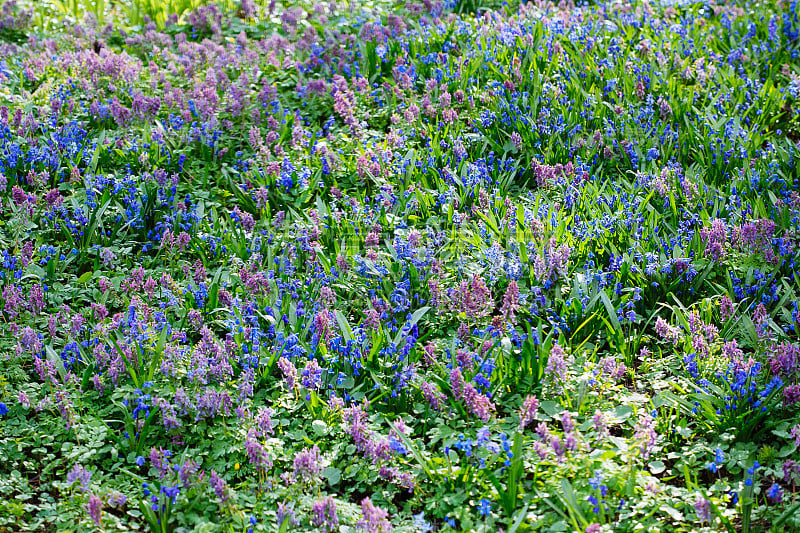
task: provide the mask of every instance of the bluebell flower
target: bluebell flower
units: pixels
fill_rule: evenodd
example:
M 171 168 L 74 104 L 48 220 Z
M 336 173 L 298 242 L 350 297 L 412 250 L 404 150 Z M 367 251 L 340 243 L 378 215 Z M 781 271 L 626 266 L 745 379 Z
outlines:
M 717 465 L 721 465 L 724 462 L 725 458 L 724 453 L 721 448 L 716 448 L 715 453 L 715 457 L 714 461 Z
M 424 517 L 424 511 L 416 515 L 412 515 L 414 526 L 416 531 L 423 533 L 427 533 L 433 530 L 431 524 L 426 521 Z
M 767 497 L 774 503 L 780 503 L 782 499 L 782 494 L 783 492 L 781 488 L 777 483 L 773 483 L 773 484 L 767 491 Z
M 490 514 L 492 505 L 491 506 L 491 501 L 485 498 L 484 498 L 480 500 L 479 511 L 481 515 L 482 516 L 486 516 Z

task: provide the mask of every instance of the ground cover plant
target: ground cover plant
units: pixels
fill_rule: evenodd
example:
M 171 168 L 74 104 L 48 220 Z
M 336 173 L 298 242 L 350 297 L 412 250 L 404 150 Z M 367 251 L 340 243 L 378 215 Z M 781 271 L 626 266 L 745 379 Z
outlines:
M 330 532 L 523 531 L 563 532 L 800 531 L 800 320 L 798 140 L 800 136 L 800 4 L 796 1 L 456 2 L 317 2 L 79 1 L 30 3 L 5 0 L 0 15 L 0 531 L 317 531 Z

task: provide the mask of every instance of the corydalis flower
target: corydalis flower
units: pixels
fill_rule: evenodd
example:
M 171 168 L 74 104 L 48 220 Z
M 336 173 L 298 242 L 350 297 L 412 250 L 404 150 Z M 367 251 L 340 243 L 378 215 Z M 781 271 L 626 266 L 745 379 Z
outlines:
M 420 389 L 425 399 L 433 410 L 437 411 L 441 409 L 444 397 L 436 384 L 426 380 L 423 380 L 420 385 Z
M 19 403 L 26 409 L 29 409 L 31 405 L 28 397 L 25 393 L 24 391 L 19 391 L 18 398 Z
M 639 417 L 639 420 L 636 426 L 634 438 L 640 442 L 640 448 L 643 459 L 647 459 L 651 453 L 656 442 L 658 436 L 654 428 L 655 424 L 654 420 L 648 413 Z
M 485 396 L 479 393 L 472 383 L 466 383 L 460 369 L 456 368 L 451 371 L 450 377 L 451 389 L 455 397 L 464 401 L 467 407 L 472 413 L 483 421 L 487 421 L 491 418 L 491 414 L 495 409 L 495 405 Z
M 387 533 L 393 530 L 388 518 L 388 512 L 374 505 L 369 497 L 361 501 L 362 516 L 356 525 L 356 529 L 362 531 L 369 533 Z
M 557 342 L 552 346 L 544 373 L 554 379 L 565 380 L 567 372 L 567 361 L 566 354 L 561 346 Z
M 250 462 L 259 472 L 265 472 L 272 467 L 272 462 L 267 451 L 262 444 L 258 441 L 255 430 L 251 429 L 247 436 L 245 443 L 245 448 Z
M 322 530 L 323 533 L 332 533 L 339 530 L 338 526 L 339 522 L 337 512 L 336 503 L 332 497 L 327 497 L 322 500 L 316 501 L 312 508 L 312 516 L 311 521 L 312 525 Z
M 466 314 L 467 318 L 479 318 L 487 315 L 491 312 L 493 305 L 493 299 L 490 291 L 481 277 L 476 274 L 468 281 L 466 280 L 461 283 L 458 288 L 451 292 L 452 304 L 457 312 Z
M 277 522 L 279 527 L 288 521 L 288 525 L 293 526 L 299 526 L 300 522 L 296 518 L 294 510 L 294 503 L 286 504 L 285 502 L 281 502 L 278 504 L 277 515 Z
M 734 313 L 735 308 L 733 303 L 727 295 L 724 295 L 720 300 L 720 313 L 722 322 L 726 322 Z
M 102 500 L 95 494 L 91 494 L 88 502 L 85 507 L 89 516 L 99 528 L 100 525 L 102 508 L 103 504 Z
M 710 522 L 711 518 L 711 512 L 710 501 L 702 497 L 698 497 L 694 503 L 694 507 L 696 511 L 699 521 L 702 523 Z
M 515 318 L 515 315 L 519 305 L 519 297 L 520 293 L 518 285 L 516 281 L 512 280 L 509 284 L 506 291 L 501 308 L 501 312 L 504 319 L 513 322 Z
M 671 341 L 673 345 L 677 345 L 680 335 L 680 330 L 677 326 L 672 326 L 668 323 L 662 317 L 658 317 L 655 324 L 655 330 L 657 335 L 664 340 Z
M 322 470 L 320 449 L 315 445 L 311 448 L 305 449 L 298 453 L 293 462 L 295 478 L 300 481 L 310 483 L 317 479 L 321 474 Z
M 570 255 L 572 250 L 570 246 L 566 244 L 556 245 L 555 238 L 551 238 L 540 253 L 536 254 L 533 260 L 533 271 L 537 280 L 555 282 L 559 277 L 566 275 L 568 268 Z
M 322 374 L 323 370 L 315 359 L 311 359 L 306 365 L 304 369 L 301 372 L 301 384 L 306 388 L 312 390 L 316 390 L 320 387 Z
M 86 492 L 89 488 L 92 474 L 85 468 L 81 465 L 76 463 L 68 474 L 67 477 L 67 483 L 71 485 L 77 482 L 81 483 L 78 489 L 82 492 Z
M 796 424 L 791 428 L 790 432 L 790 436 L 794 439 L 796 446 L 800 447 L 800 424 Z
M 719 219 L 712 220 L 711 227 L 703 227 L 700 233 L 705 245 L 705 251 L 706 255 L 715 261 L 719 261 L 725 257 L 725 244 L 727 240 L 727 234 L 725 222 Z
M 226 485 L 224 480 L 218 476 L 217 472 L 212 470 L 208 481 L 209 485 L 214 491 L 216 496 L 223 502 L 227 500 L 228 498 L 226 490 Z
M 110 491 L 107 497 L 107 502 L 110 506 L 115 508 L 120 509 L 126 505 L 127 501 L 127 497 L 119 491 Z
M 280 357 L 277 364 L 284 376 L 284 381 L 288 390 L 294 390 L 296 386 L 298 374 L 296 367 L 287 357 Z
M 272 409 L 265 407 L 260 407 L 255 420 L 256 425 L 255 430 L 255 435 L 258 437 L 263 437 L 274 434 L 273 423 L 271 417 L 273 413 Z
M 519 427 L 520 431 L 526 428 L 536 417 L 539 405 L 538 399 L 533 396 L 527 396 L 523 403 L 520 414 L 520 423 Z

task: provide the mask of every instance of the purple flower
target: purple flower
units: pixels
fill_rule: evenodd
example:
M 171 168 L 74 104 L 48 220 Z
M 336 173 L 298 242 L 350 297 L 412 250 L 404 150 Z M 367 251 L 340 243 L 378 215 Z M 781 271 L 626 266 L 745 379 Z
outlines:
M 295 516 L 294 507 L 294 503 L 287 504 L 284 502 L 279 502 L 277 510 L 277 522 L 279 527 L 288 521 L 289 526 L 299 526 L 300 522 Z
M 501 312 L 504 319 L 513 322 L 515 318 L 515 314 L 519 305 L 519 295 L 520 293 L 518 285 L 516 281 L 512 280 L 509 284 L 506 291 L 501 308 Z
M 635 433 L 634 438 L 638 441 L 640 441 L 640 450 L 644 459 L 648 458 L 654 447 L 658 436 L 654 428 L 655 422 L 649 414 L 646 414 L 639 417 L 639 420 L 635 428 Z
M 120 508 L 124 507 L 127 502 L 127 497 L 119 491 L 111 491 L 108 495 L 107 502 L 111 507 Z
M 655 324 L 655 330 L 657 335 L 664 340 L 671 341 L 675 345 L 677 345 L 680 335 L 680 330 L 678 327 L 672 326 L 668 323 L 662 317 L 658 317 Z
M 288 358 L 281 356 L 277 364 L 284 376 L 284 381 L 288 390 L 295 390 L 298 374 L 296 367 Z
M 332 533 L 339 530 L 338 526 L 339 522 L 337 512 L 336 503 L 332 497 L 327 497 L 322 500 L 318 500 L 313 504 L 311 521 L 312 525 L 322 530 L 323 533 Z
M 224 480 L 218 476 L 216 471 L 212 470 L 208 481 L 209 485 L 214 491 L 216 496 L 224 503 L 228 498 L 226 491 L 226 485 Z
M 495 409 L 495 405 L 490 401 L 488 397 L 478 392 L 478 391 L 472 383 L 466 383 L 460 369 L 454 368 L 450 374 L 450 382 L 453 395 L 458 399 L 463 400 L 468 409 L 480 419 L 487 422 L 491 417 L 492 413 Z
M 273 411 L 267 407 L 260 407 L 255 420 L 257 429 L 256 434 L 258 437 L 262 437 L 274 434 L 274 424 L 271 418 Z
M 71 485 L 76 482 L 80 482 L 80 488 L 81 492 L 85 492 L 88 490 L 92 475 L 88 470 L 81 465 L 76 463 L 68 474 L 67 477 L 67 482 Z
M 356 529 L 362 531 L 369 533 L 387 533 L 393 530 L 388 518 L 388 512 L 374 505 L 370 498 L 364 498 L 361 503 L 362 515 L 361 519 L 356 523 Z
M 323 370 L 315 359 L 311 359 L 306 365 L 304 369 L 301 372 L 301 384 L 306 388 L 312 390 L 316 390 L 320 388 Z
M 796 461 L 790 459 L 785 461 L 782 465 L 783 477 L 784 482 L 794 484 L 800 484 L 800 464 Z
M 598 440 L 602 439 L 608 435 L 608 428 L 603 414 L 600 410 L 596 410 L 593 417 L 593 421 Z
M 795 441 L 796 446 L 800 447 L 800 424 L 796 424 L 791 428 L 790 433 L 790 435 Z
M 719 219 L 714 219 L 709 227 L 702 227 L 700 234 L 705 244 L 705 253 L 713 260 L 717 262 L 725 258 L 725 244 L 727 240 L 727 234 L 725 222 Z
M 425 379 L 420 385 L 420 389 L 422 392 L 425 399 L 433 410 L 437 411 L 441 409 L 444 400 L 444 396 L 440 391 L 436 384 Z
M 19 403 L 24 407 L 24 408 L 29 409 L 31 405 L 30 402 L 29 398 L 27 396 L 24 391 L 19 391 L 18 398 Z
M 800 384 L 796 384 L 785 387 L 783 391 L 783 398 L 785 406 L 790 407 L 800 402 Z
M 295 478 L 303 482 L 312 482 L 320 476 L 322 471 L 320 450 L 315 444 L 312 448 L 308 448 L 298 453 L 293 462 Z
M 783 492 L 781 488 L 777 483 L 773 483 L 773 484 L 766 492 L 767 496 L 772 503 L 777 504 L 782 502 Z
M 710 501 L 699 496 L 693 504 L 697 514 L 698 520 L 702 523 L 711 522 L 711 508 Z
M 98 526 L 100 526 L 101 514 L 103 503 L 101 499 L 94 493 L 90 495 L 89 500 L 85 507 L 89 516 L 94 522 Z
M 566 354 L 559 344 L 555 343 L 552 347 L 547 361 L 547 365 L 544 373 L 553 379 L 557 378 L 560 380 L 566 380 L 567 366 Z
M 720 300 L 720 313 L 722 322 L 726 322 L 734 313 L 735 307 L 733 303 L 727 295 L 724 295 Z
M 272 462 L 265 448 L 258 441 L 256 431 L 252 428 L 247 436 L 245 443 L 245 449 L 251 464 L 259 471 L 265 472 L 272 467 Z

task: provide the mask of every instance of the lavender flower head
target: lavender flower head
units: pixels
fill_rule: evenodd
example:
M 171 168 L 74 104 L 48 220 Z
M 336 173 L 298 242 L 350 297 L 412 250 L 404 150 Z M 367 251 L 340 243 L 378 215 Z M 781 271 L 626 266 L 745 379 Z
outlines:
M 71 485 L 79 481 L 80 485 L 79 488 L 81 492 L 85 492 L 88 490 L 92 475 L 86 468 L 81 465 L 76 463 L 67 475 L 67 483 Z
M 318 446 L 314 445 L 313 447 L 303 450 L 297 454 L 294 460 L 294 475 L 297 480 L 306 483 L 310 483 L 316 480 L 320 476 L 322 471 L 321 456 Z
M 711 510 L 710 501 L 699 496 L 693 504 L 697 514 L 698 520 L 702 523 L 710 522 L 711 518 Z
M 520 423 L 519 427 L 520 431 L 524 429 L 535 419 L 539 406 L 538 399 L 534 396 L 531 395 L 526 397 L 523 403 L 520 414 Z
M 312 513 L 311 524 L 319 529 L 324 533 L 333 533 L 339 530 L 339 522 L 337 512 L 336 504 L 333 498 L 329 496 L 321 500 L 316 501 L 312 508 Z
M 89 500 L 85 507 L 89 516 L 95 524 L 99 527 L 100 525 L 103 502 L 96 494 L 92 493 L 89 498 Z
M 374 505 L 370 498 L 366 498 L 361 501 L 362 516 L 356 525 L 356 529 L 368 533 L 387 533 L 393 530 L 388 518 L 388 512 Z

